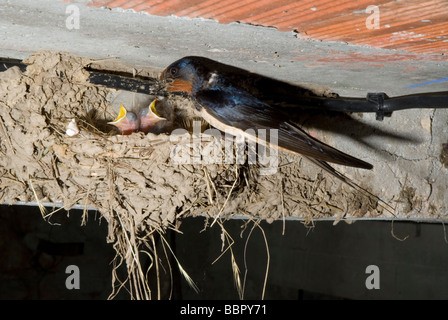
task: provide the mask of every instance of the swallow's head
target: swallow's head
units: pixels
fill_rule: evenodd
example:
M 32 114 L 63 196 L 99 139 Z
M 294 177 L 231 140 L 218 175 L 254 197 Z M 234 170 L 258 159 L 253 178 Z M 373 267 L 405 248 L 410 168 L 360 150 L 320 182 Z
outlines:
M 162 120 L 166 120 L 166 119 L 159 116 L 155 108 L 157 101 L 158 100 L 154 100 L 148 107 L 141 109 L 141 110 L 139 114 L 140 124 L 139 130 L 146 133 L 157 123 Z
M 203 75 L 207 73 L 205 67 L 197 57 L 185 57 L 176 61 L 167 67 L 161 74 L 160 79 L 166 82 L 167 91 L 172 92 L 183 92 L 192 95 L 201 89 L 204 80 Z
M 123 105 L 120 105 L 120 110 L 119 114 L 116 119 L 112 122 L 107 122 L 112 125 L 113 125 L 118 128 L 121 133 L 121 134 L 126 135 L 130 134 L 139 130 L 139 122 L 140 122 L 136 114 L 132 112 L 128 112 Z

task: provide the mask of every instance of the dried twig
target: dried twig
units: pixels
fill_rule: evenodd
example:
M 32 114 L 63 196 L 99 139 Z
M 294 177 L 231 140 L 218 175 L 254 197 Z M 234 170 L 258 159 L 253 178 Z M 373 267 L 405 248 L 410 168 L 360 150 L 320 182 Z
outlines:
M 238 181 L 238 168 L 239 167 L 235 166 L 235 180 L 230 190 L 229 191 L 225 201 L 220 210 L 216 216 L 214 220 L 211 225 L 212 228 L 213 226 L 223 211 L 235 187 Z
M 10 147 L 12 152 L 15 154 L 16 153 L 11 141 L 10 137 L 9 136 L 5 127 L 4 122 L 1 116 L 0 117 L 0 126 L 2 133 L 3 137 L 4 136 Z

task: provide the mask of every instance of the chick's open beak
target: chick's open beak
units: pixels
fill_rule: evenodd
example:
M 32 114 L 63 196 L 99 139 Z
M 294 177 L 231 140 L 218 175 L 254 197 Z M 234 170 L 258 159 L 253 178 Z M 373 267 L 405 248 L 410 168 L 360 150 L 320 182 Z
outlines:
M 152 103 L 146 108 L 142 109 L 139 115 L 140 117 L 140 131 L 147 133 L 156 123 L 162 120 L 167 120 L 164 118 L 159 116 L 157 112 L 155 107 L 158 100 L 156 99 L 152 101 Z
M 128 112 L 125 107 L 121 104 L 120 107 L 120 111 L 116 119 L 112 122 L 107 123 L 113 125 L 118 128 L 122 135 L 128 135 L 139 130 L 139 120 L 136 114 L 132 112 Z

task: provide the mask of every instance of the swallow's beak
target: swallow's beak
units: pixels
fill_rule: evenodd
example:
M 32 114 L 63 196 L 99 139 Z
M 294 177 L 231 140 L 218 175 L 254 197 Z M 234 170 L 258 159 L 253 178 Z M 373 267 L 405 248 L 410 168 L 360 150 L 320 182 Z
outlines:
M 164 118 L 159 116 L 157 112 L 155 107 L 158 100 L 156 99 L 152 101 L 152 103 L 146 108 L 142 109 L 141 113 L 140 114 L 140 131 L 147 133 L 155 124 L 162 120 L 167 120 Z
M 113 125 L 118 128 L 122 135 L 128 135 L 139 130 L 139 122 L 137 116 L 132 112 L 127 112 L 127 111 L 123 105 L 121 103 L 120 107 L 120 111 L 116 119 L 112 122 L 107 123 Z
M 167 76 L 167 69 L 164 69 L 161 73 L 159 79 L 163 81 L 166 80 Z

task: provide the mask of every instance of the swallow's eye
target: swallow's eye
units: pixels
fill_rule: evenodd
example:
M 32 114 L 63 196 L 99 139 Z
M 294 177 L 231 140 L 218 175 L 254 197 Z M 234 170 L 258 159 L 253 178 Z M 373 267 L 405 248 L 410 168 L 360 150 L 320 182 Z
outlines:
M 178 68 L 174 67 L 171 67 L 169 70 L 170 75 L 172 76 L 176 76 L 178 72 Z

